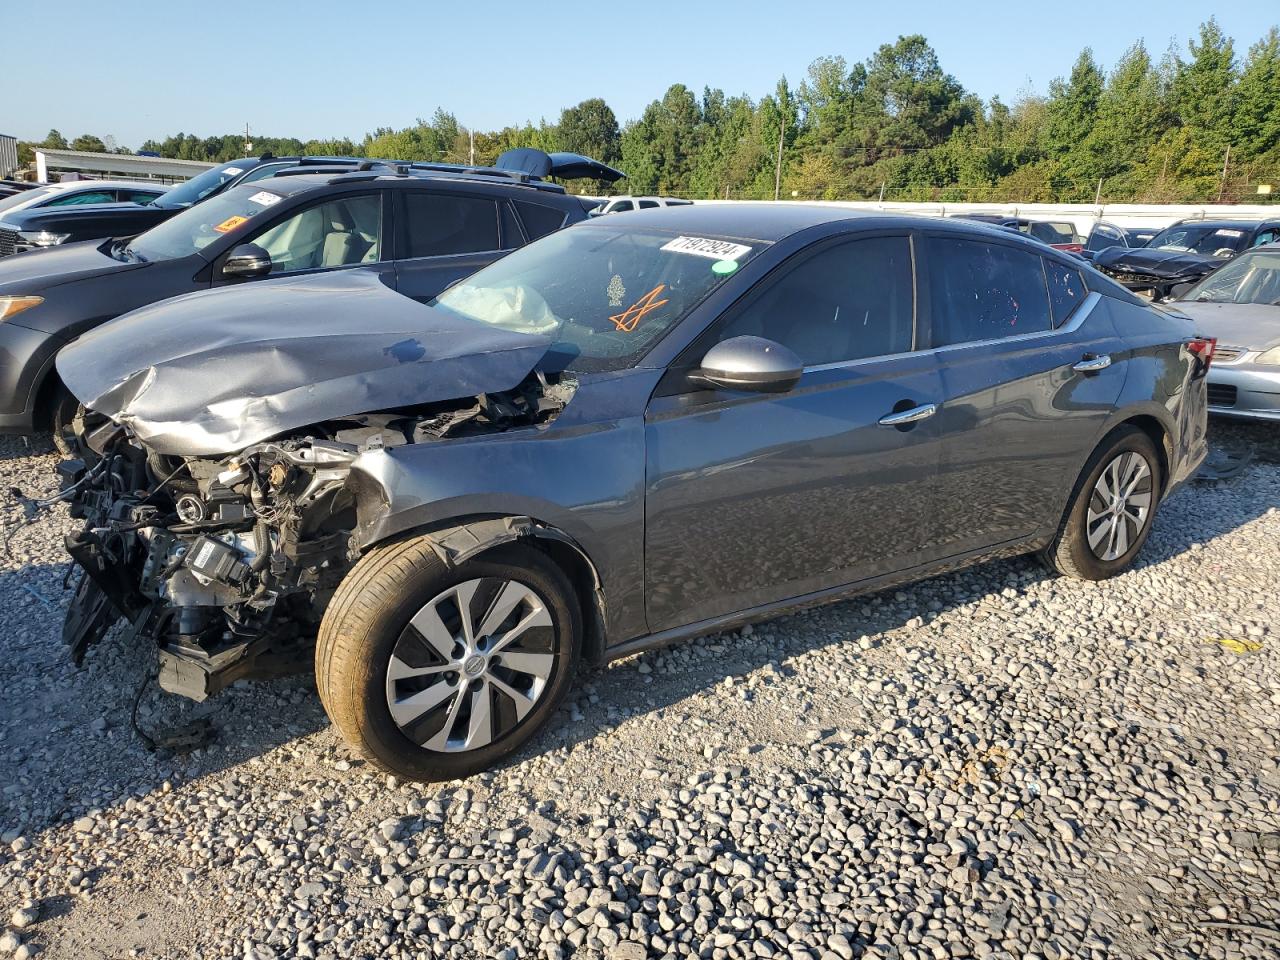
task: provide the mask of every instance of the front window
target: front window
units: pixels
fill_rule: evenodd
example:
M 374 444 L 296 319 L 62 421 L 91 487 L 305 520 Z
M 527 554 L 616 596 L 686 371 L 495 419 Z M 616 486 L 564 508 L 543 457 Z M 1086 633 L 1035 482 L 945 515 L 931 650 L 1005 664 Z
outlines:
M 1194 253 L 1206 256 L 1232 256 L 1244 248 L 1248 231 L 1243 229 L 1199 224 L 1183 224 L 1169 227 L 1152 238 L 1147 246 L 1156 249 Z
M 1248 253 L 1228 263 L 1192 287 L 1182 299 L 1189 301 L 1280 305 L 1280 256 L 1272 253 Z
M 264 231 L 250 241 L 264 248 L 271 256 L 271 275 L 292 272 L 377 262 L 380 258 L 381 210 L 380 193 L 332 200 L 309 207 Z
M 190 207 L 140 235 L 130 242 L 124 253 L 148 260 L 166 260 L 183 258 L 199 252 L 219 238 L 232 234 L 245 238 L 257 217 L 259 224 L 282 196 L 255 185 L 234 188 L 196 206 Z
M 167 209 L 189 207 L 212 195 L 233 179 L 258 164 L 258 160 L 238 160 L 214 167 L 170 189 L 155 204 Z
M 619 370 L 633 365 L 667 331 L 687 315 L 711 291 L 724 282 L 766 245 L 712 237 L 690 237 L 658 232 L 594 227 L 564 230 L 524 247 L 447 290 L 431 304 L 462 317 L 512 331 L 546 335 L 554 341 L 553 351 L 570 370 L 587 371 Z

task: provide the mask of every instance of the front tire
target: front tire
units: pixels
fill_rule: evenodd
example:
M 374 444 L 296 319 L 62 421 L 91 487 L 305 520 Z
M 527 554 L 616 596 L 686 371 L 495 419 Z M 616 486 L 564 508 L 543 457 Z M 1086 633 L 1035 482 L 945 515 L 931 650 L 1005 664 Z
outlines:
M 80 408 L 79 402 L 66 388 L 59 385 L 54 393 L 50 410 L 50 427 L 55 448 L 66 459 L 77 457 L 77 444 L 74 432 L 73 422 Z
M 1149 436 L 1135 427 L 1123 426 L 1109 434 L 1090 459 L 1074 489 L 1071 500 L 1055 540 L 1042 556 L 1047 565 L 1058 573 L 1075 578 L 1098 581 L 1114 576 L 1129 568 L 1148 537 L 1158 508 L 1163 484 L 1160 458 Z
M 316 651 L 317 686 L 327 713 L 351 747 L 380 768 L 410 780 L 433 781 L 465 777 L 487 768 L 529 740 L 553 712 L 569 686 L 578 660 L 582 633 L 580 608 L 568 578 L 544 553 L 528 545 L 505 545 L 451 568 L 441 561 L 425 537 L 374 550 L 356 565 L 337 590 L 321 624 Z

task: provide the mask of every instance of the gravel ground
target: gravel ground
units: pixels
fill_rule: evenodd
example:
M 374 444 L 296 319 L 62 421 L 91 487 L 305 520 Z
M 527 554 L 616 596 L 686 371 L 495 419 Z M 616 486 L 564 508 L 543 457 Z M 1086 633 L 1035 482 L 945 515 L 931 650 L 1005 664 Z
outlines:
M 139 722 L 152 731 L 206 715 L 219 731 L 213 745 L 186 755 L 147 753 L 129 727 L 129 709 L 147 658 L 107 641 L 76 671 L 61 646 L 64 511 L 18 531 L 0 565 L 0 833 L 0 957 L 595 957 L 961 958 L 1276 958 L 1280 952 L 1280 472 L 1276 428 L 1213 424 L 1217 441 L 1271 451 L 1235 480 L 1196 484 L 1165 505 L 1138 569 L 1102 585 L 1055 579 L 1026 558 L 993 564 L 636 658 L 584 676 L 547 733 L 501 770 L 445 786 L 402 785 L 353 760 L 327 724 L 310 679 L 239 686 L 204 706 L 145 692 Z M 53 489 L 49 447 L 0 439 L 0 488 Z

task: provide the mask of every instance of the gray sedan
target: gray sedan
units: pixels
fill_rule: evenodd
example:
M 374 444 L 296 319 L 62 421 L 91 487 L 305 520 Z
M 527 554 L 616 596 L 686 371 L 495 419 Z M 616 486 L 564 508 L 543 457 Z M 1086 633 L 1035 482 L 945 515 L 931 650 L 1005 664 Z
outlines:
M 260 283 L 161 302 L 95 329 L 59 354 L 58 373 L 89 410 L 77 423 L 86 458 L 63 467 L 75 512 L 87 522 L 66 544 L 84 571 L 65 631 L 77 657 L 123 616 L 131 639 L 156 645 L 163 688 L 198 699 L 301 658 L 314 664 L 322 702 L 353 748 L 388 770 L 419 780 L 466 776 L 510 754 L 550 718 L 581 661 L 595 662 L 996 557 L 1033 552 L 1059 573 L 1098 581 L 1128 569 L 1143 546 L 1160 504 L 1204 459 L 1209 347 L 1188 321 L 1156 310 L 1064 253 L 987 226 L 788 205 L 695 205 L 596 219 L 530 244 L 421 305 L 360 271 Z
M 1218 339 L 1207 383 L 1210 412 L 1236 418 L 1280 421 L 1280 245 L 1270 245 L 1243 254 L 1197 284 L 1173 308 L 1194 320 L 1201 332 Z

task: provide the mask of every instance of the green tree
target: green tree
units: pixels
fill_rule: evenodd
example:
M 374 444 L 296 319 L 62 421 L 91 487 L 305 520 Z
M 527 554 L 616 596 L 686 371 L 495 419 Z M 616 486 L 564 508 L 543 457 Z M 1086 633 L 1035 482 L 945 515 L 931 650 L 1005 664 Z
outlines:
M 1235 140 L 1243 158 L 1254 158 L 1280 147 L 1280 33 L 1274 25 L 1265 37 L 1251 47 L 1240 75 L 1236 93 Z
M 71 143 L 70 149 L 80 151 L 105 153 L 107 150 L 106 145 L 103 140 L 96 136 L 88 134 L 82 134 L 74 139 Z
M 1191 61 L 1176 60 L 1172 89 L 1174 113 L 1180 125 L 1188 128 L 1195 144 L 1220 156 L 1232 140 L 1235 121 L 1236 71 L 1233 41 L 1223 34 L 1215 19 L 1211 19 L 1200 26 L 1198 41 L 1189 42 Z
M 602 98 L 591 98 L 563 110 L 558 125 L 559 142 L 562 149 L 595 158 L 609 164 L 617 164 L 620 154 L 620 131 L 617 119 L 613 111 Z
M 1058 158 L 1068 157 L 1078 150 L 1093 128 L 1105 85 L 1103 73 L 1093 57 L 1092 50 L 1086 47 L 1077 58 L 1068 80 L 1056 79 L 1050 85 L 1044 136 L 1045 149 L 1049 155 Z
M 68 149 L 68 143 L 65 137 L 56 129 L 51 129 L 40 145 L 50 149 Z

